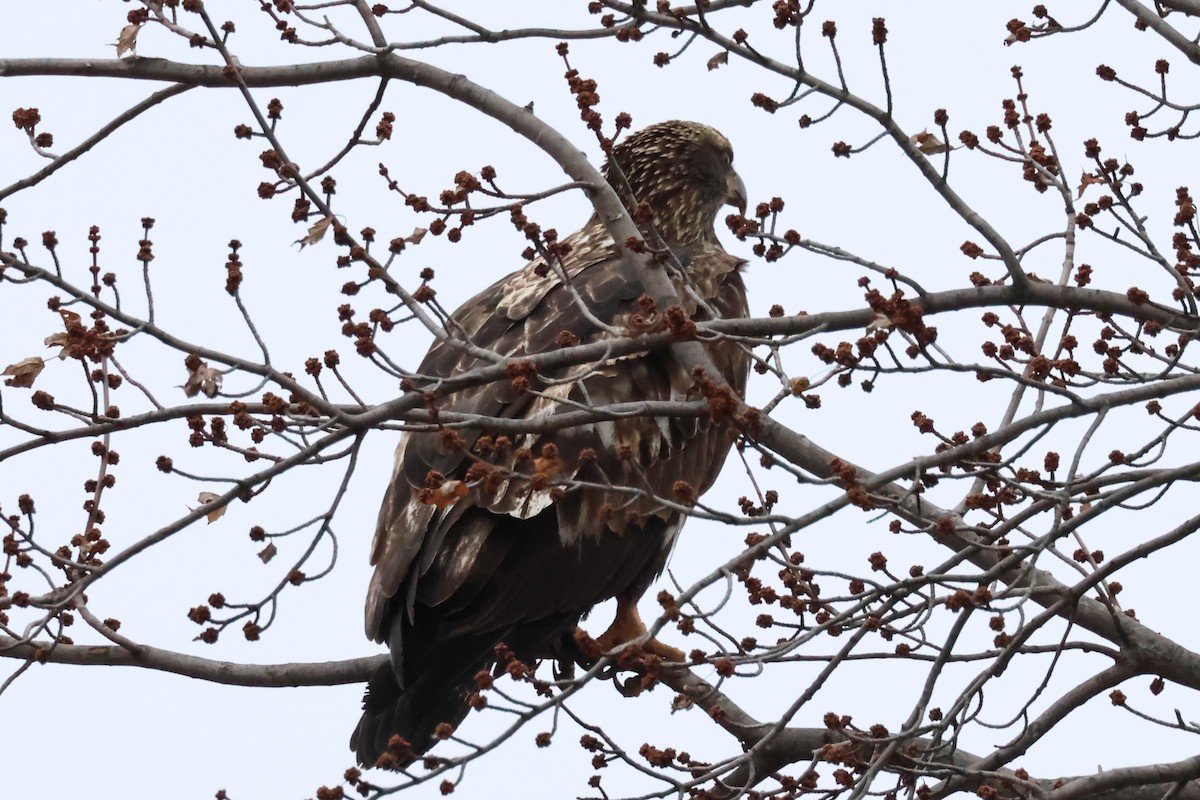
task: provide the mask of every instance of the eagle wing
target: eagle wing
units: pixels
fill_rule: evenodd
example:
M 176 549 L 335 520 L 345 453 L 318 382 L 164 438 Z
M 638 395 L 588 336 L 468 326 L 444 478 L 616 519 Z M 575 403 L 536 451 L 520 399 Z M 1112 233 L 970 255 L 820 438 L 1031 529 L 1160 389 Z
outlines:
M 370 560 L 376 569 L 368 591 L 365 620 L 368 637 L 384 642 L 395 614 L 413 615 L 415 604 L 439 608 L 460 619 L 448 633 L 459 635 L 523 622 L 572 606 L 571 592 L 597 596 L 576 600 L 583 609 L 623 588 L 601 579 L 589 586 L 569 580 L 543 598 L 514 575 L 511 587 L 481 614 L 477 603 L 469 619 L 452 613 L 456 607 L 465 611 L 488 567 L 482 560 L 501 561 L 492 533 L 496 526 L 533 518 L 556 503 L 559 540 L 563 546 L 616 533 L 653 515 L 666 523 L 666 538 L 650 556 L 659 571 L 682 519 L 653 498 L 670 495 L 675 480 L 685 480 L 702 493 L 715 479 L 730 443 L 729 434 L 703 419 L 629 418 L 543 433 L 514 435 L 508 445 L 482 428 L 459 429 L 457 438 L 433 432 L 407 432 L 397 449 L 394 471 L 379 516 Z M 561 266 L 571 286 L 539 259 L 488 287 L 454 313 L 451 327 L 472 344 L 514 361 L 573 342 L 587 343 L 613 336 L 597 320 L 623 333 L 645 308 L 638 300 L 646 293 L 636 259 L 623 258 L 599 221 L 595 221 L 563 242 L 570 246 Z M 594 406 L 642 400 L 694 399 L 694 378 L 674 362 L 667 351 L 563 368 L 532 380 L 533 391 L 521 391 L 507 380 L 465 389 L 436 402 L 440 409 L 489 417 L 534 419 L 561 411 L 566 401 Z M 747 310 L 739 260 L 717 249 L 689 258 L 693 292 L 721 317 L 745 316 Z M 418 370 L 421 376 L 443 378 L 467 372 L 486 363 L 454 342 L 441 340 L 433 346 Z M 726 380 L 741 393 L 749 360 L 739 346 L 722 340 L 709 348 Z M 431 498 L 430 480 L 464 480 L 472 466 L 478 464 L 468 497 Z M 556 491 L 552 482 L 573 478 L 611 487 Z M 708 317 L 708 311 L 693 300 L 684 306 L 694 318 Z

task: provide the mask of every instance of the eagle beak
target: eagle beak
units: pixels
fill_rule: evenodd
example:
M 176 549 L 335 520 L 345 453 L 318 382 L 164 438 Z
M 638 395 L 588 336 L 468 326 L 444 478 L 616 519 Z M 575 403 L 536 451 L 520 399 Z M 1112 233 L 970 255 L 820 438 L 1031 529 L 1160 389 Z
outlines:
M 744 216 L 747 209 L 747 191 L 743 181 L 739 175 L 731 169 L 727 177 L 727 193 L 725 197 L 725 204 L 738 208 L 740 214 Z

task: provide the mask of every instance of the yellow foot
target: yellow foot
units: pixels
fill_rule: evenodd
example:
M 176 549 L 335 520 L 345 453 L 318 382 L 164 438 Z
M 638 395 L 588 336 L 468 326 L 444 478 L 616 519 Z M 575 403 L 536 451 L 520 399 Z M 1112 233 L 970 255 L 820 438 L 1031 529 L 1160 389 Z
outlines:
M 645 636 L 647 629 L 638 612 L 636 600 L 620 597 L 617 604 L 617 610 L 612 624 L 602 635 L 593 641 L 582 629 L 577 629 L 575 636 L 582 652 L 590 658 L 597 657 L 627 643 Z M 652 638 L 640 644 L 640 650 L 645 654 L 657 656 L 666 662 L 686 662 L 686 656 L 682 651 Z
M 687 656 L 682 650 L 666 644 L 652 637 L 642 645 L 642 650 L 648 654 L 659 656 L 665 662 L 672 662 L 681 663 L 686 662 Z
M 599 659 L 603 654 L 596 642 L 583 628 L 577 626 L 574 632 L 573 637 L 576 645 L 579 651 L 588 662 L 593 662 Z

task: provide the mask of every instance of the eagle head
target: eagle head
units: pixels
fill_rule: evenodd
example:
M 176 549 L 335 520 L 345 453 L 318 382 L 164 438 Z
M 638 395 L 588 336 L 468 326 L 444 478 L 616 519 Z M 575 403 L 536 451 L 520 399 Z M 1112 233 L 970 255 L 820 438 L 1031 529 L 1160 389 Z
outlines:
M 642 129 L 614 147 L 611 156 L 604 165 L 603 172 L 628 207 L 635 208 L 641 203 L 647 204 L 652 214 L 652 226 L 666 244 L 701 246 L 716 242 L 714 222 L 722 206 L 729 203 L 744 213 L 746 208 L 746 188 L 732 166 L 733 152 L 729 141 L 713 127 L 691 121 L 666 121 Z

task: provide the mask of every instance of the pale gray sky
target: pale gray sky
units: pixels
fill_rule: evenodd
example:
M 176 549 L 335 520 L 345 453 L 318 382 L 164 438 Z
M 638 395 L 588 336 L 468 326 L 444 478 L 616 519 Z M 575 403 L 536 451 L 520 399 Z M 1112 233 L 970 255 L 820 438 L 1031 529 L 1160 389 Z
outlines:
M 226 242 L 243 241 L 244 297 L 281 367 L 301 373 L 304 358 L 338 348 L 356 387 L 376 402 L 393 396 L 396 387 L 354 358 L 329 299 L 349 274 L 332 269 L 333 244 L 298 250 L 302 229 L 288 222 L 291 199 L 258 200 L 263 143 L 235 140 L 232 127 L 251 120 L 236 91 L 196 89 L 150 111 L 41 185 L 8 198 L 4 244 L 57 230 L 64 270 L 81 281 L 87 266 L 87 227 L 101 226 L 103 268 L 118 273 L 126 302 L 140 310 L 137 246 L 142 216 L 154 216 L 156 318 L 180 338 L 254 356 L 255 348 L 223 290 Z M 235 800 L 308 797 L 352 762 L 346 743 L 359 713 L 361 686 L 286 690 L 228 688 L 155 672 L 52 666 L 29 669 L 1 698 L 0 793 L 3 797 L 204 798 L 223 786 Z M 747 102 L 755 90 L 782 98 L 790 87 L 734 58 L 717 72 L 704 69 L 712 47 L 699 43 L 667 70 L 652 66 L 652 55 L 679 44 L 661 35 L 639 44 L 572 43 L 572 65 L 598 81 L 605 119 L 627 110 L 638 127 L 672 117 L 704 121 L 727 134 L 753 201 L 784 196 L 787 224 L 803 235 L 900 269 L 932 290 L 960 286 L 975 268 L 957 249 L 972 234 L 887 141 L 848 160 L 832 157 L 833 141 L 860 145 L 874 134 L 874 124 L 850 111 L 803 131 L 796 117 L 826 110 L 825 100 L 767 115 Z M 1134 99 L 1093 75 L 1101 61 L 1147 80 L 1166 49 L 1120 14 L 1077 37 L 1006 48 L 1004 21 L 1029 12 L 1026 3 L 831 3 L 850 89 L 881 103 L 878 60 L 870 43 L 870 17 L 887 15 L 889 64 L 898 122 L 913 133 L 932 126 L 933 109 L 949 109 L 951 136 L 1000 122 L 1000 100 L 1015 94 L 1008 67 L 1021 63 L 1033 107 L 1050 114 L 1068 176 L 1086 169 L 1080 141 L 1096 135 L 1112 157 L 1133 159 L 1156 203 L 1149 224 L 1168 231 L 1174 187 L 1192 181 L 1193 161 L 1158 143 L 1134 144 L 1121 121 Z M 96 586 L 90 597 L 97 614 L 122 619 L 122 633 L 145 643 L 211 658 L 263 663 L 340 659 L 379 652 L 361 634 L 361 601 L 369 573 L 366 553 L 396 434 L 371 436 L 336 526 L 341 547 L 336 570 L 324 580 L 284 593 L 278 620 L 262 642 L 247 643 L 231 630 L 216 647 L 200 644 L 184 613 L 216 590 L 246 602 L 265 593 L 306 541 L 280 542 L 281 558 L 264 567 L 245 531 L 253 524 L 285 529 L 321 511 L 337 487 L 338 466 L 291 476 L 250 505 L 234 504 L 220 522 L 191 527 Z M 552 160 L 494 122 L 433 93 L 394 81 L 381 108 L 397 114 L 395 138 L 382 148 L 364 148 L 338 167 L 335 209 L 352 231 L 372 225 L 384 241 L 421 223 L 376 173 L 381 160 L 405 189 L 435 196 L 459 170 L 494 164 L 505 189 L 534 192 L 562 180 Z M 881 470 L 933 447 L 907 420 L 916 407 L 955 430 L 998 421 L 1006 396 L 982 391 L 970 375 L 931 387 L 908 380 L 886 381 L 874 395 L 826 387 L 820 412 L 788 405 L 779 416 L 829 449 Z M 205 486 L 154 471 L 154 456 L 167 452 L 185 469 L 214 476 L 229 462 L 188 448 L 183 421 L 157 432 L 121 437 L 117 488 L 107 497 L 108 535 L 119 549 L 184 513 Z M 534 109 L 598 161 L 594 138 L 580 125 L 552 39 L 414 53 Z M 1 58 L 110 58 L 129 3 L 5 3 L 0 34 Z M 493 756 L 470 767 L 457 797 L 507 796 L 515 785 L 528 797 L 585 795 L 590 756 L 576 745 L 579 733 L 565 718 L 553 748 L 537 751 L 530 742 L 550 721 L 534 721 Z M 0 80 L 0 111 L 36 106 L 61 152 L 157 87 L 109 80 L 10 78 Z M 55 546 L 76 531 L 92 465 L 86 442 L 50 448 L 0 465 L 0 507 L 10 514 L 23 491 L 36 497 L 39 534 Z M 635 750 L 639 741 L 687 747 L 700 759 L 728 756 L 732 743 L 697 712 L 670 715 L 666 688 L 634 701 L 619 698 L 609 685 L 594 685 L 573 706 Z M 286 108 L 280 131 L 295 161 L 312 168 L 342 145 L 377 86 L 365 82 L 254 92 L 260 103 L 278 95 Z M 397 273 L 411 286 L 422 266 L 437 269 L 440 298 L 451 307 L 521 263 L 522 239 L 503 221 L 470 232 L 458 246 L 430 239 L 406 256 Z M 958 151 L 950 175 L 960 194 L 1017 246 L 1061 226 L 1054 198 L 1037 196 L 1010 166 Z M 1021 765 L 1040 776 L 1187 756 L 1186 741 L 1097 736 L 1098 726 L 1127 724 L 1099 706 L 1070 720 Z M 797 253 L 774 265 L 753 262 L 747 277 L 755 314 L 779 302 L 789 312 L 854 308 L 861 305 L 860 270 Z M 901 543 L 865 514 L 845 513 L 805 533 L 799 547 L 822 568 L 859 570 L 874 549 L 933 563 L 943 556 L 930 542 Z M 897 726 L 910 706 L 904 672 L 889 664 L 884 682 L 870 666 L 847 669 L 796 722 L 814 726 L 828 708 Z M 57 329 L 41 292 L 5 284 L 0 290 L 0 366 L 43 352 L 42 339 Z M 281 46 L 254 4 L 209 4 L 215 14 L 238 13 L 232 48 L 247 66 L 358 56 L 344 49 L 305 50 Z M 1194 647 L 1195 626 L 1183 625 L 1167 592 L 1173 564 L 1156 562 L 1124 581 L 1142 620 Z M 690 524 L 670 567 L 685 586 L 737 551 L 744 532 Z M 767 720 L 806 686 L 817 668 L 805 664 L 727 685 L 730 695 Z M 587 21 L 587 15 L 544 0 L 525 4 L 448 4 L 499 28 Z M 147 343 L 131 345 L 124 358 L 169 401 L 178 402 L 184 367 Z M 42 167 L 20 130 L 0 126 L 0 187 Z M 583 224 L 590 210 L 576 192 L 535 206 L 530 217 L 565 234 Z M 162 29 L 144 29 L 137 55 L 213 63 L 213 54 L 190 51 Z M 743 22 L 757 44 L 786 60 L 790 48 L 760 10 Z M 832 493 L 793 487 L 776 474 L 785 512 L 800 514 Z M 70 397 L 77 364 L 53 362 L 38 386 Z M 709 499 L 718 504 L 749 492 L 745 475 L 732 464 Z M 978 357 L 977 330 L 960 346 L 952 319 L 938 321 L 945 343 L 965 359 Z M 614 767 L 604 786 L 614 796 L 644 791 L 648 784 Z M 828 80 L 834 76 L 823 40 L 809 30 L 810 69 Z M 392 351 L 413 366 L 430 339 L 415 327 Z M 1032 272 L 1056 277 L 1063 254 L 1051 246 L 1026 261 Z M 499 715 L 475 715 L 461 733 L 480 742 L 503 722 Z M 1007 678 L 1017 697 L 1037 683 L 1035 672 Z M 1120 263 L 1121 253 L 1091 245 L 1098 266 Z M 6 389 L 2 397 L 24 415 L 25 394 Z M 766 379 L 751 388 L 752 402 L 774 392 Z M 1178 521 L 1165 507 L 1163 522 L 1140 523 L 1155 531 Z M 982 752 L 1011 735 L 972 740 Z M 730 251 L 748 254 L 749 246 L 725 237 Z M 436 782 L 411 794 L 438 798 Z M 22 437 L 0 428 L 0 447 Z M 409 39 L 407 16 L 391 30 Z M 797 353 L 797 369 L 820 370 Z M 227 389 L 254 385 L 231 376 Z M 93 641 L 78 623 L 78 641 Z

